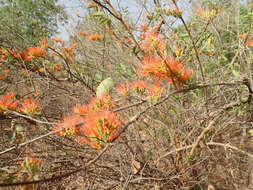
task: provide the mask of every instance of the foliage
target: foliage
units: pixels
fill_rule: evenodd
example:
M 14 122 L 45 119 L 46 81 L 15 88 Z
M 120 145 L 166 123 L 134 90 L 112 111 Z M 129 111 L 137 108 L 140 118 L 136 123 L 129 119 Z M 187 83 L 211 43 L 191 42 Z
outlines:
M 24 42 L 31 45 L 38 44 L 39 40 L 44 37 L 49 37 L 57 31 L 57 21 L 65 22 L 66 18 L 63 8 L 57 4 L 58 0 L 46 0 L 48 1 L 40 0 L 36 1 L 32 0 L 0 0 L 0 23 L 1 37 L 0 35 L 1 42 L 1 46 L 10 47 L 21 48 Z

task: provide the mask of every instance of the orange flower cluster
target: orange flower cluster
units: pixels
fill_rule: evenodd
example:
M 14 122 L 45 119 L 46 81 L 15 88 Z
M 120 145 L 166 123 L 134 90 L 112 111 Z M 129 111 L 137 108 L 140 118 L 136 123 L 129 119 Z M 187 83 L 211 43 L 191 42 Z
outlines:
M 5 114 L 6 114 L 8 110 L 12 110 L 14 111 L 18 110 L 18 103 L 15 99 L 15 94 L 12 92 L 9 93 L 5 95 L 1 98 L 0 99 L 0 114 L 4 113 Z
M 103 143 L 105 143 L 109 142 L 113 140 L 117 137 L 118 133 L 119 132 L 115 132 L 122 122 L 121 121 L 115 113 L 108 111 L 101 111 L 103 112 L 98 112 L 91 115 L 87 118 L 86 122 L 82 128 L 81 127 L 81 131 L 84 135 L 85 133 L 86 138 L 82 138 L 78 141 L 80 142 L 84 142 L 94 147 L 99 149 Z
M 79 133 L 80 129 L 80 126 L 84 124 L 84 120 L 83 118 L 76 115 L 69 115 L 71 116 L 67 116 L 56 126 L 54 126 L 53 130 L 57 130 L 56 131 L 60 130 L 57 135 L 60 136 L 78 135 L 81 133 Z
M 48 40 L 43 38 L 43 40 L 42 38 L 40 42 L 41 46 L 41 47 L 45 48 L 44 49 L 49 47 Z
M 89 104 L 85 105 L 81 105 L 77 104 L 73 109 L 73 112 L 76 114 L 82 114 L 82 116 L 84 116 L 91 113 L 95 113 L 97 112 L 109 110 L 110 107 L 113 107 L 113 102 L 110 96 L 106 94 L 105 94 L 98 98 L 93 98 L 91 99 Z
M 183 66 L 182 62 L 176 60 L 171 57 L 167 57 L 165 61 L 160 58 L 155 56 L 150 56 L 145 58 L 143 62 L 140 63 L 140 70 L 143 75 L 148 77 L 152 76 L 158 79 L 159 80 L 168 80 L 171 82 L 177 82 L 182 84 L 186 82 L 190 79 L 191 75 L 191 72 Z
M 87 36 L 87 32 L 83 31 L 79 31 L 78 34 L 79 35 Z
M 143 35 L 144 41 L 143 39 L 142 45 L 143 49 L 149 54 L 155 52 L 155 51 L 159 52 L 163 52 L 164 51 L 166 47 L 166 43 L 163 42 L 161 34 L 157 31 L 156 30 L 152 30 Z
M 96 34 L 92 35 L 91 35 L 87 38 L 91 41 L 98 41 L 102 39 L 102 35 Z
M 74 54 L 72 50 L 79 44 L 75 43 L 70 46 L 66 48 L 65 49 L 65 54 L 70 61 L 72 62 L 73 61 L 72 56 L 73 58 L 75 54 Z
M 26 98 L 22 100 L 22 102 L 20 110 L 21 111 L 26 114 L 32 116 L 39 114 L 40 114 L 41 109 L 41 105 L 36 102 L 30 98 Z
M 147 92 L 147 99 L 153 102 L 157 102 L 161 97 L 164 89 L 161 87 L 159 82 L 154 83 L 156 84 L 152 84 L 148 85 Z
M 10 69 L 3 69 L 2 71 L 3 75 L 0 75 L 0 79 L 2 80 L 6 79 L 11 71 Z
M 219 10 L 212 9 L 208 9 L 204 10 L 202 7 L 198 6 L 197 9 L 198 13 L 203 19 L 207 19 L 207 20 L 211 18 L 214 18 L 221 14 L 221 11 Z
M 121 83 L 123 84 L 119 84 L 116 89 L 116 91 L 120 94 L 125 96 L 129 95 L 130 91 L 130 85 L 127 83 Z
M 62 67 L 60 62 L 58 62 L 54 64 L 52 70 L 54 71 L 58 71 L 62 70 Z
M 117 92 L 121 95 L 125 95 L 123 96 L 130 95 L 131 90 L 132 90 L 137 93 L 143 95 L 149 100 L 153 102 L 157 102 L 161 97 L 164 89 L 161 87 L 160 82 L 157 82 L 153 84 L 146 81 L 135 81 L 131 83 L 130 84 L 126 83 L 119 84 L 117 87 Z M 129 88 L 131 87 L 132 89 Z
M 136 93 L 144 94 L 145 90 L 146 90 L 147 82 L 145 81 L 136 81 L 132 83 L 131 84 L 131 85 L 133 89 Z
M 251 47 L 253 47 L 253 39 L 249 39 L 249 34 L 247 33 L 243 34 L 240 34 L 239 37 L 241 37 L 243 41 L 244 41 L 246 46 Z
M 23 52 L 21 51 L 17 53 L 16 53 L 12 50 L 8 50 L 2 51 L 1 49 L 0 54 L 0 60 L 5 59 L 7 57 L 11 56 L 15 58 L 16 59 L 25 61 L 29 61 L 35 58 L 47 56 L 47 52 L 44 50 L 49 46 L 47 41 L 46 39 L 42 39 L 41 42 L 41 46 L 35 47 L 31 47 L 27 49 L 27 50 Z
M 20 107 L 18 101 L 15 100 L 15 94 L 12 92 L 11 92 L 5 95 L 1 98 L 0 99 L 0 114 L 7 114 L 8 110 L 16 111 L 20 111 L 28 115 L 33 116 L 36 114 L 40 114 L 41 108 L 40 104 L 37 103 L 33 100 L 29 98 L 26 98 L 22 100 L 22 103 Z
M 70 46 L 66 48 L 67 53 L 68 52 L 70 52 L 79 44 L 75 43 Z
M 148 25 L 140 25 L 140 32 L 144 32 L 148 30 Z
M 3 60 L 10 56 L 11 56 L 17 59 L 21 59 L 20 55 L 16 53 L 12 50 L 11 49 L 7 50 L 2 50 L 1 48 L 0 53 L 0 60 Z
M 33 158 L 32 153 L 30 156 L 27 150 L 26 152 L 26 157 L 24 161 L 22 162 L 20 162 L 20 164 L 22 167 L 25 173 L 27 173 L 28 177 L 28 180 L 36 180 L 38 177 L 38 173 L 39 173 L 41 168 L 42 160 L 39 160 L 37 161 Z
M 64 118 L 61 122 L 52 129 L 55 130 L 60 130 L 57 135 L 60 136 L 72 135 L 76 138 L 77 142 L 82 143 L 84 142 L 95 148 L 101 148 L 104 143 L 111 141 L 117 136 L 118 132 L 118 128 L 121 124 L 121 120 L 118 115 L 108 110 L 113 104 L 110 95 L 104 95 L 100 98 L 95 98 L 91 99 L 90 103 L 85 105 L 79 105 L 81 104 L 76 105 L 73 109 L 73 114 Z
M 52 38 L 53 41 L 57 43 L 63 43 L 63 40 L 60 38 Z
M 189 80 L 192 74 L 189 70 L 184 67 L 182 61 L 174 59 L 172 56 L 167 56 L 166 47 L 167 42 L 162 39 L 162 35 L 160 33 L 161 23 L 157 26 L 156 26 L 151 30 L 143 34 L 143 38 L 142 47 L 145 51 L 145 55 L 144 60 L 140 62 L 140 66 L 139 69 L 141 74 L 145 77 L 153 77 L 159 81 L 162 80 L 166 80 L 173 83 L 174 87 L 181 86 Z
M 43 47 L 31 47 L 27 49 L 27 53 L 31 60 L 32 59 L 38 57 L 43 57 L 47 55 L 47 53 L 44 49 Z

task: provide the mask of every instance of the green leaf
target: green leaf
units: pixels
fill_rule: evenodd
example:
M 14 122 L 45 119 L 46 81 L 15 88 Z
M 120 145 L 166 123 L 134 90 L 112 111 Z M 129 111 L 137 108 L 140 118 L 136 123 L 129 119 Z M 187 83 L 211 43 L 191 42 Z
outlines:
M 102 12 L 97 12 L 93 14 L 92 13 L 91 17 L 102 17 L 106 15 Z
M 250 135 L 251 136 L 253 136 L 253 129 L 250 129 L 248 132 Z
M 113 79 L 109 77 L 110 78 L 107 78 L 101 82 L 97 88 L 96 93 L 96 94 L 98 98 L 102 96 L 104 94 L 109 94 L 110 90 L 114 87 L 114 83 Z
M 238 71 L 234 70 L 232 70 L 232 74 L 237 78 L 239 78 L 240 75 Z

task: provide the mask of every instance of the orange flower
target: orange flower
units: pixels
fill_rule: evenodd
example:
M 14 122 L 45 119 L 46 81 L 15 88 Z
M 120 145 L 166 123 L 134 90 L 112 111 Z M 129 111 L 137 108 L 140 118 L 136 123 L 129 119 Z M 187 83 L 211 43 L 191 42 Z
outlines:
M 163 90 L 163 88 L 161 87 L 159 82 L 154 83 L 156 84 L 150 84 L 147 89 L 147 99 L 150 99 L 151 101 L 155 101 L 159 100 L 162 94 Z
M 239 37 L 244 41 L 248 38 L 249 34 L 247 33 L 243 33 L 245 34 L 240 34 Z
M 53 66 L 53 71 L 59 71 L 63 68 L 61 68 L 61 63 L 59 61 L 57 64 L 56 62 Z
M 6 69 L 1 72 L 5 73 L 7 75 L 12 71 L 10 69 Z
M 28 54 L 23 52 L 19 52 L 20 55 L 23 60 L 23 61 L 27 61 L 31 60 L 31 58 Z
M 103 143 L 105 143 L 114 140 L 118 133 L 118 128 L 121 124 L 122 122 L 118 115 L 112 112 L 106 111 L 102 112 L 91 114 L 87 120 L 87 123 L 82 127 L 80 131 L 84 134 L 85 138 L 81 138 L 78 142 L 84 142 L 94 147 L 99 149 Z
M 98 41 L 102 39 L 102 35 L 96 34 L 92 35 L 91 35 L 87 38 L 91 41 Z
M 75 43 L 70 46 L 66 48 L 67 53 L 68 52 L 73 51 L 71 50 L 77 46 L 79 44 Z
M 8 77 L 6 75 L 0 75 L 0 80 L 4 80 Z M 0 112 L 1 114 L 1 110 Z
M 148 25 L 140 25 L 140 32 L 144 32 L 148 29 Z
M 159 80 L 168 80 L 171 82 L 175 82 L 182 83 L 186 82 L 190 79 L 191 75 L 191 72 L 182 65 L 184 64 L 180 61 L 178 61 L 171 57 L 167 57 L 165 61 L 158 57 L 152 56 L 150 56 L 145 58 L 143 62 L 140 63 L 141 65 L 140 69 L 141 73 L 145 76 L 151 76 L 158 79 Z
M 79 35 L 87 36 L 87 32 L 83 31 L 79 31 L 78 34 Z
M 40 114 L 41 109 L 41 105 L 30 98 L 26 98 L 22 100 L 22 104 L 20 110 L 26 114 L 32 116 L 37 115 L 35 114 Z
M 0 113 L 6 113 L 7 110 L 14 110 L 14 111 L 18 110 L 18 102 L 14 100 L 15 98 L 15 94 L 12 92 L 9 93 L 3 96 L 0 100 Z
M 90 109 L 89 105 L 82 105 L 79 104 L 75 105 L 73 109 L 72 108 L 73 113 L 77 114 L 81 116 L 85 116 L 84 117 L 88 115 L 90 113 Z
M 253 39 L 249 40 L 246 42 L 246 44 L 248 47 L 253 47 Z
M 200 16 L 204 19 L 208 19 L 218 17 L 216 16 L 220 15 L 221 11 L 220 10 L 210 9 L 205 9 L 207 10 L 202 9 L 199 5 L 197 8 L 197 10 Z
M 113 105 L 112 98 L 107 94 L 103 94 L 101 97 L 97 98 L 95 98 L 91 99 L 89 106 L 90 107 L 90 111 L 93 112 L 103 111 L 107 110 L 111 107 L 113 107 Z
M 20 55 L 15 53 L 14 51 L 10 50 L 8 50 L 10 54 L 11 55 L 17 59 L 21 59 Z
M 31 47 L 27 49 L 27 54 L 28 54 L 30 58 L 38 57 L 42 57 L 47 55 L 47 52 L 41 47 Z
M 130 90 L 130 85 L 127 83 L 123 83 L 119 85 L 118 85 L 116 89 L 119 94 L 127 96 L 128 94 L 129 96 Z
M 108 69 L 113 69 L 114 66 L 111 64 L 110 64 L 106 66 Z
M 45 70 L 45 68 L 39 68 L 39 72 L 43 73 Z
M 47 39 L 41 39 L 40 43 L 42 48 L 48 48 L 49 45 Z
M 142 94 L 144 93 L 146 89 L 147 83 L 146 81 L 136 81 L 132 83 L 131 84 L 131 85 L 135 92 Z
M 57 133 L 58 136 L 80 135 L 80 128 L 85 122 L 86 121 L 82 118 L 78 116 L 74 115 L 69 115 L 71 116 L 66 116 L 60 123 L 53 127 L 53 130 L 57 131 L 60 130 L 62 130 Z
M 52 38 L 54 42 L 55 41 L 57 43 L 63 43 L 63 40 L 60 38 Z
M 163 52 L 165 50 L 166 46 L 166 44 L 162 41 L 162 37 L 160 33 L 159 32 L 155 30 L 152 30 L 148 32 L 144 35 L 144 42 L 142 43 L 142 47 L 149 53 L 154 52 L 152 51 L 156 51 Z
M 20 164 L 22 167 L 25 173 L 27 173 L 29 178 L 28 179 L 32 181 L 33 180 L 35 180 L 37 176 L 40 171 L 42 162 L 42 160 L 40 160 L 36 161 L 33 157 L 31 153 L 30 156 L 27 148 L 26 153 L 26 157 L 24 161 L 22 162 L 20 162 Z
M 20 73 L 21 74 L 27 77 L 30 73 L 28 70 L 21 70 Z
M 37 91 L 34 91 L 33 95 L 35 96 L 33 97 L 38 97 L 40 95 L 40 91 L 39 90 L 35 90 Z

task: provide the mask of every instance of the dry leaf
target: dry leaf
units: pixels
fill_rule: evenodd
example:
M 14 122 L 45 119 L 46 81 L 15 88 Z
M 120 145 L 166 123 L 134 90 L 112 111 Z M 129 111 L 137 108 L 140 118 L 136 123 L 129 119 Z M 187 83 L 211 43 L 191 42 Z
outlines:
M 133 162 L 133 173 L 136 174 L 140 171 L 141 167 L 141 163 L 135 160 Z

